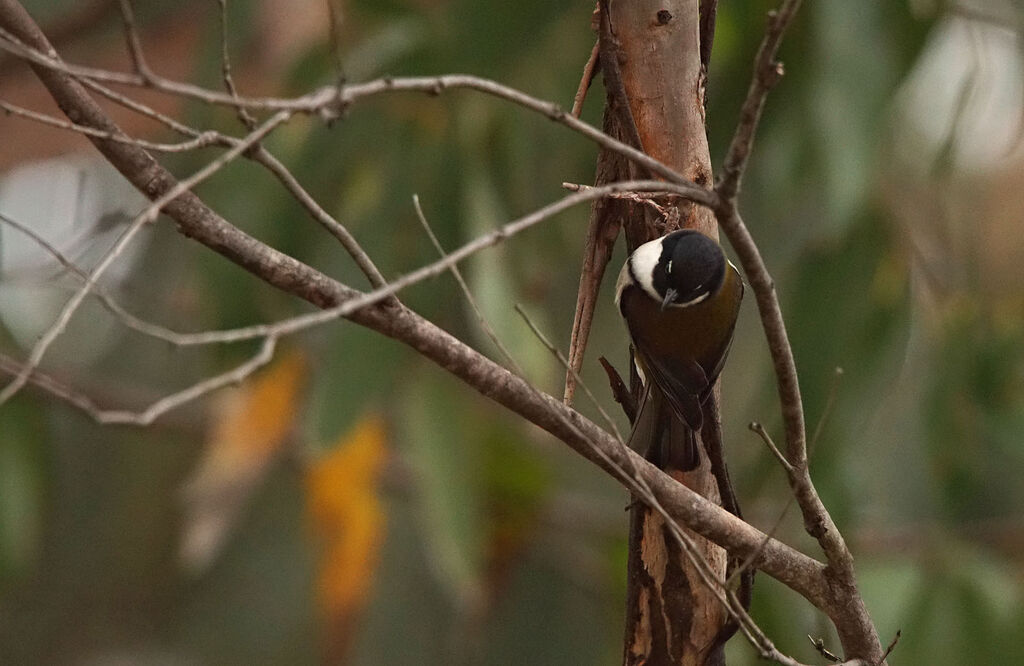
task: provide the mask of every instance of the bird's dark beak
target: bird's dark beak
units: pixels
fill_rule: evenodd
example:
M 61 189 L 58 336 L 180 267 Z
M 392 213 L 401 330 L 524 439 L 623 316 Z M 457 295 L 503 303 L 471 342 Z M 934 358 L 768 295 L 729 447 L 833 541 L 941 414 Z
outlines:
M 661 305 L 661 310 L 664 311 L 668 306 L 674 302 L 676 297 L 678 293 L 675 289 L 669 288 L 666 291 L 664 298 Z

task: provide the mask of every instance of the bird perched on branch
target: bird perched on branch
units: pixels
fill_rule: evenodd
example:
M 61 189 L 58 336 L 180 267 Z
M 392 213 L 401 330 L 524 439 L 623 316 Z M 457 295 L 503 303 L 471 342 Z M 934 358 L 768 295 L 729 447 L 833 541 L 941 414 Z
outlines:
M 696 230 L 680 230 L 639 246 L 628 258 L 619 276 L 616 289 L 616 303 L 626 323 L 633 343 L 635 365 L 644 386 L 629 443 L 662 469 L 691 470 L 701 462 L 695 436 L 703 425 L 703 408 L 723 367 L 732 339 L 744 288 L 739 274 L 716 241 Z

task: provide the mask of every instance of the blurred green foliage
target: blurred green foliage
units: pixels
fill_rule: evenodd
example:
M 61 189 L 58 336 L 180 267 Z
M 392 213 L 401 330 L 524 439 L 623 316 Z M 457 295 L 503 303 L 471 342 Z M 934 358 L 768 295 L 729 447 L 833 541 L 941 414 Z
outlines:
M 388 414 L 394 461 L 382 485 L 388 512 L 387 534 L 372 593 L 348 640 L 347 661 L 356 664 L 618 663 L 624 600 L 626 495 L 616 484 L 529 424 L 521 423 L 395 342 L 343 322 L 291 340 L 315 359 L 293 457 L 285 456 L 258 485 L 212 568 L 190 577 L 174 559 L 182 521 L 178 489 L 197 459 L 204 435 L 204 405 L 186 407 L 149 429 L 98 427 L 67 406 L 28 390 L 0 413 L 0 663 L 308 663 L 317 661 L 325 628 L 315 612 L 315 547 L 304 522 L 301 466 L 373 408 Z M 782 47 L 787 75 L 770 97 L 742 196 L 743 213 L 776 279 L 799 369 L 811 433 L 834 400 L 812 454 L 815 480 L 858 557 L 859 579 L 883 641 L 903 629 L 893 664 L 1024 663 L 1024 515 L 1024 343 L 1024 284 L 1014 277 L 998 303 L 979 280 L 932 283 L 925 273 L 972 276 L 987 258 L 941 250 L 930 270 L 918 247 L 943 225 L 980 230 L 941 194 L 978 182 L 947 153 L 938 165 L 899 156 L 893 138 L 918 131 L 900 96 L 949 21 L 926 2 L 820 0 L 806 5 Z M 544 118 L 472 92 L 451 91 L 437 98 L 401 94 L 368 99 L 331 126 L 300 118 L 266 142 L 323 206 L 355 234 L 389 277 L 437 258 L 410 204 L 418 193 L 432 227 L 449 249 L 560 196 L 562 181 L 592 182 L 595 147 Z M 349 79 L 458 72 L 487 76 L 568 107 L 594 38 L 589 26 L 593 2 L 332 0 L 343 10 L 341 56 Z M 481 308 L 528 377 L 558 395 L 562 370 L 511 309 L 518 301 L 550 338 L 567 347 L 588 210 L 580 207 L 464 263 L 464 271 Z M 200 331 L 280 318 L 307 308 L 165 228 L 154 231 L 138 275 L 119 295 L 138 315 Z M 779 433 L 777 398 L 753 299 L 747 299 L 724 382 L 727 451 L 746 515 L 769 530 L 786 501 L 784 476 L 745 425 L 757 419 Z M 337 245 L 257 166 L 240 162 L 199 188 L 208 204 L 247 232 L 361 289 L 367 285 Z M 123 331 L 96 364 L 70 378 L 115 400 L 170 391 L 243 358 L 249 346 L 175 350 Z M 722 4 L 709 82 L 708 128 L 714 162 L 725 153 L 771 2 L 739 0 Z M 780 648 L 807 663 L 818 663 L 807 633 L 839 646 L 826 620 L 794 593 L 762 575 L 755 591 L 754 616 Z M 437 324 L 503 362 L 449 275 L 402 292 L 403 300 Z M 608 410 L 614 408 L 596 357 L 626 366 L 625 333 L 612 308 L 610 292 L 599 313 L 584 376 Z M 324 28 L 299 49 L 270 89 L 295 95 L 335 78 Z M 231 45 L 237 71 L 255 67 L 267 29 L 258 0 L 230 2 Z M 197 82 L 220 86 L 216 13 L 189 5 L 201 37 L 191 65 Z M 229 111 L 189 104 L 183 115 L 193 125 L 240 132 Z M 138 2 L 143 25 L 168 26 L 182 20 L 173 3 Z M 780 524 L 779 536 L 812 554 L 817 552 L 792 514 Z M 113 15 L 98 35 L 81 37 L 79 53 L 102 48 L 119 30 Z M 921 223 L 911 211 L 910 184 L 941 209 Z M 599 127 L 604 93 L 596 82 L 583 117 Z M 729 645 L 729 664 L 759 662 L 739 637 Z M 199 167 L 213 152 L 169 160 L 179 174 Z M 992 161 L 987 174 L 1022 164 L 1017 160 Z M 3 350 L 15 345 L 1 328 Z

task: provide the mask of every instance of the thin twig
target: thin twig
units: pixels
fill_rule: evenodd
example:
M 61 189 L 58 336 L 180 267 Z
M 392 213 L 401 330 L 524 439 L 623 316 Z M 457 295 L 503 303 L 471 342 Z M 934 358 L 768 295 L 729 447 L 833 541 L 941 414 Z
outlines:
M 335 75 L 338 81 L 344 81 L 345 77 L 344 72 L 344 64 L 342 58 L 342 53 L 340 35 L 342 17 L 340 15 L 340 11 L 335 4 L 333 0 L 325 0 L 328 16 L 328 38 L 330 57 L 332 64 L 335 69 Z
M 823 431 L 837 399 L 839 386 L 844 374 L 843 368 L 837 366 L 834 370 L 832 380 L 825 404 L 813 434 L 808 445 L 808 458 L 810 459 Z
M 811 635 L 807 635 L 808 639 L 817 652 L 824 658 L 831 662 L 837 664 L 843 660 L 827 649 L 822 638 L 815 639 Z
M 141 411 L 115 410 L 103 410 L 93 416 L 100 424 L 123 424 L 141 426 L 148 426 L 159 417 L 169 411 L 226 386 L 240 383 L 273 359 L 277 338 L 273 336 L 267 336 L 258 352 L 252 357 L 235 368 L 202 380 L 187 388 L 160 399 Z
M 130 0 L 119 0 L 119 3 L 126 42 L 134 70 L 144 81 L 150 81 L 155 77 L 147 64 L 138 34 L 134 14 Z
M 36 370 L 30 373 L 28 381 L 47 393 L 63 401 L 68 403 L 91 416 L 101 411 L 90 397 L 69 387 L 65 384 L 45 373 Z M 20 374 L 23 368 L 22 364 L 5 354 L 0 354 L 0 371 L 12 376 Z
M 204 132 L 191 139 L 176 143 L 156 143 L 94 128 L 77 124 L 28 109 L 0 100 L 0 109 L 9 114 L 46 125 L 98 138 L 137 146 L 143 149 L 156 152 L 175 153 L 191 151 L 220 143 L 222 137 L 218 132 L 212 131 Z
M 885 661 L 892 652 L 897 645 L 901 637 L 901 629 L 898 629 L 894 637 L 888 646 L 885 652 L 882 657 L 877 664 L 880 664 Z
M 724 199 L 734 199 L 738 193 L 768 92 L 778 83 L 784 72 L 782 64 L 775 59 L 784 34 L 799 8 L 801 0 L 784 0 L 779 9 L 768 13 L 768 27 L 755 59 L 755 71 L 746 97 L 740 112 L 740 118 L 724 163 L 722 173 L 715 189 Z
M 614 421 L 601 405 L 594 394 L 571 367 L 565 355 L 549 340 L 532 320 L 519 303 L 515 303 L 514 308 L 536 337 L 557 359 L 567 370 L 571 370 L 575 376 L 577 382 L 583 389 L 611 431 L 621 444 L 625 442 Z
M 575 95 L 571 111 L 571 116 L 575 118 L 580 118 L 587 93 L 592 83 L 595 73 L 600 51 L 600 42 L 596 41 L 594 46 L 586 63 L 583 71 L 578 89 Z
M 771 452 L 785 469 L 788 474 L 792 474 L 794 469 L 783 453 L 778 448 L 762 424 L 758 422 L 752 422 L 748 424 L 748 428 L 760 436 L 762 440 Z
M 222 78 L 226 89 L 233 99 L 238 99 L 238 94 L 232 77 L 228 43 L 228 31 L 227 0 L 218 0 L 220 10 L 221 68 Z M 243 106 L 235 106 L 236 113 L 240 121 L 250 132 L 256 129 L 257 121 Z
M 505 358 L 511 367 L 512 371 L 524 378 L 524 372 L 508 349 L 502 342 L 479 306 L 460 270 L 456 264 L 451 264 L 450 272 L 458 284 L 463 294 L 477 318 L 478 322 L 490 340 Z M 423 211 L 418 194 L 413 194 L 413 203 L 416 215 L 434 247 L 438 252 L 442 259 L 446 258 L 447 254 L 431 227 Z
M 95 294 L 109 311 L 120 319 L 125 326 L 151 337 L 179 346 L 184 346 L 189 344 L 188 334 L 181 334 L 166 328 L 145 321 L 128 312 L 106 292 L 102 285 L 97 284 L 92 288 Z M 70 272 L 84 282 L 89 279 L 89 274 L 69 259 L 55 247 L 26 225 L 0 212 L 0 221 L 26 235 Z
M 94 80 L 82 77 L 79 82 L 86 87 L 120 105 L 155 121 L 182 135 L 194 138 L 204 133 L 177 120 L 106 86 Z
M 37 369 L 29 373 L 28 381 L 47 393 L 77 408 L 101 425 L 119 424 L 123 425 L 148 426 L 164 414 L 226 386 L 239 383 L 272 360 L 277 338 L 267 337 L 255 355 L 235 368 L 200 381 L 186 388 L 155 401 L 142 410 L 102 409 L 88 396 L 72 388 Z M 16 376 L 26 371 L 25 365 L 0 353 L 0 372 Z
M 97 281 L 122 253 L 141 228 L 155 220 L 163 206 L 215 173 L 292 116 L 290 112 L 283 111 L 276 114 L 239 144 L 189 177 L 183 180 L 157 199 L 137 216 L 113 246 L 91 272 L 84 285 L 65 305 L 57 319 L 34 346 L 28 360 L 15 378 L 0 391 L 0 405 L 4 404 L 24 386 L 29 376 L 38 366 L 49 347 L 65 329 L 68 323 Z
M 349 230 L 324 209 L 281 162 L 262 145 L 257 145 L 251 152 L 251 159 L 267 168 L 299 203 L 305 208 L 312 218 L 324 227 L 342 246 L 352 258 L 374 288 L 378 288 L 386 285 L 386 280 L 376 265 Z

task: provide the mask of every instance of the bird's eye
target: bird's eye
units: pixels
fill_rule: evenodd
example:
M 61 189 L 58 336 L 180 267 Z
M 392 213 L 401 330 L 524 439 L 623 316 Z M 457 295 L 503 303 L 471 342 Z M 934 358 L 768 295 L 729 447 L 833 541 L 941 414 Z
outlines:
M 672 271 L 673 261 L 671 260 L 670 259 L 666 267 L 666 273 L 671 275 Z

